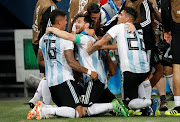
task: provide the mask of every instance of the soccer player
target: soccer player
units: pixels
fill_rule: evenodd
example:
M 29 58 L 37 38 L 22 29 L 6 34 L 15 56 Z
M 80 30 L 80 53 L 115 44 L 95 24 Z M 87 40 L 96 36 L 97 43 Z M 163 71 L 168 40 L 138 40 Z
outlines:
M 165 114 L 165 115 L 180 116 L 180 56 L 179 54 L 180 50 L 179 46 L 180 48 L 180 1 L 178 0 L 161 0 L 161 14 L 165 31 L 166 32 L 165 35 L 170 35 L 170 32 L 172 36 L 171 47 L 172 51 L 173 65 L 173 84 L 174 102 L 175 106 L 170 111 L 166 111 Z M 166 37 L 165 39 L 167 39 Z
M 77 14 L 86 10 L 87 10 L 87 6 L 91 3 L 93 2 L 94 3 L 100 4 L 100 1 L 98 0 L 70 0 L 69 13 L 68 29 L 68 32 L 71 32 L 72 28 L 72 23 L 74 19 L 74 18 Z
M 62 39 L 51 33 L 47 35 L 44 35 L 41 39 L 39 43 L 39 49 L 38 53 L 43 53 L 45 63 L 45 67 L 47 83 L 49 87 L 53 101 L 58 107 L 49 107 L 49 105 L 47 109 L 47 105 L 43 105 L 42 102 L 38 102 L 38 103 L 35 110 L 37 114 L 36 117 L 38 120 L 44 118 L 46 118 L 49 114 L 53 115 L 57 114 L 56 115 L 65 117 L 76 118 L 82 117 L 83 113 L 82 112 L 82 108 L 81 103 L 79 98 L 79 94 L 77 90 L 77 86 L 75 82 L 73 77 L 72 68 L 82 73 L 89 73 L 91 78 L 95 80 L 98 78 L 98 74 L 95 72 L 83 67 L 76 61 L 75 61 L 73 53 L 73 43 L 70 41 Z M 65 30 L 66 25 L 67 23 L 66 18 L 67 20 L 66 13 L 60 10 L 56 9 L 51 14 L 51 18 L 50 18 L 53 25 L 51 26 L 57 29 Z M 33 118 L 35 114 L 29 114 L 30 118 Z M 67 107 L 62 107 L 62 106 L 66 106 Z
M 39 43 L 40 38 L 44 35 L 46 28 L 46 27 L 50 27 L 52 25 L 50 19 L 50 13 L 57 8 L 56 3 L 62 1 L 60 0 L 38 0 L 36 4 L 35 11 L 34 9 L 33 23 L 32 28 L 33 32 L 33 36 L 32 43 L 35 54 L 38 59 L 38 55 Z M 43 102 L 46 104 L 50 104 L 51 99 L 49 90 L 47 89 L 47 85 L 45 80 L 47 79 L 43 78 L 40 82 L 40 83 L 36 91 L 36 92 L 33 97 L 29 102 L 29 107 L 33 109 L 35 104 L 39 101 L 42 96 L 43 98 Z M 39 61 L 37 58 L 38 62 L 40 71 L 40 73 L 45 73 L 44 66 L 44 61 Z M 32 80 L 30 80 L 30 81 L 32 85 Z M 33 78 L 34 80 L 34 77 L 30 77 Z M 42 80 L 42 84 L 41 82 Z M 38 80 L 39 82 L 39 79 Z
M 93 55 L 94 54 L 92 53 L 101 48 L 103 48 L 103 45 L 112 39 L 117 39 L 117 44 L 114 44 L 112 48 L 110 49 L 114 49 L 118 48 L 118 52 L 120 60 L 120 67 L 122 74 L 122 84 L 123 82 L 122 96 L 124 103 L 131 109 L 138 109 L 147 107 L 151 105 L 151 100 L 147 99 L 139 99 L 138 96 L 138 88 L 139 86 L 148 76 L 150 69 L 149 61 L 146 54 L 145 49 L 142 30 L 137 30 L 132 34 L 125 31 L 126 24 L 123 24 L 127 22 L 132 23 L 134 22 L 137 16 L 137 13 L 133 8 L 129 7 L 125 7 L 118 16 L 118 24 L 112 27 L 104 36 L 101 40 L 96 42 L 88 51 L 88 53 Z
M 84 30 L 90 26 L 90 19 L 82 14 L 77 15 L 79 16 L 76 20 L 76 32 L 81 34 L 74 35 L 63 31 L 52 28 L 51 27 L 47 28 L 47 32 L 51 32 L 54 33 L 62 38 L 68 39 L 71 40 L 77 44 L 78 50 L 79 59 L 80 64 L 86 67 L 92 71 L 96 71 L 98 74 L 98 80 L 95 81 L 87 75 L 83 74 L 84 87 L 84 91 L 83 93 L 84 97 L 82 100 L 83 106 L 87 108 L 87 112 L 88 116 L 95 115 L 112 111 L 113 110 L 118 113 L 122 112 L 121 113 L 125 116 L 128 116 L 128 112 L 121 102 L 117 100 L 115 96 L 111 93 L 107 87 L 107 82 L 105 69 L 102 61 L 98 51 L 96 51 L 93 55 L 89 56 L 86 50 L 87 45 L 91 40 L 95 42 L 95 39 L 90 36 L 86 35 L 85 31 Z M 119 103 L 119 105 L 118 105 L 121 109 L 121 111 L 115 107 L 112 106 L 114 102 Z M 108 103 L 112 101 L 114 101 L 112 103 Z

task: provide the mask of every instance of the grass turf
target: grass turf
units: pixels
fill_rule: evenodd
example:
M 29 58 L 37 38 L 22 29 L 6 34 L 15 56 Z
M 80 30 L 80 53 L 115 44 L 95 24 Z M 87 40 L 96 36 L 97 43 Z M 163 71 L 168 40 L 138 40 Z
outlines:
M 34 119 L 32 120 L 26 120 L 28 112 L 30 110 L 28 105 L 26 103 L 31 99 L 29 98 L 10 98 L 2 99 L 1 97 L 0 102 L 0 122 L 31 122 L 38 121 Z M 97 117 L 88 117 L 73 119 L 69 118 L 65 118 L 57 117 L 59 118 L 44 119 L 40 121 L 44 122 L 42 121 L 51 122 L 67 122 L 65 121 L 72 122 L 70 121 L 77 122 L 81 122 L 88 121 L 93 122 L 91 121 L 102 122 L 117 122 L 115 121 L 122 122 L 126 121 L 129 122 L 161 122 L 161 121 L 165 122 L 176 121 L 180 120 L 179 117 L 173 117 L 165 116 L 163 111 L 161 114 L 159 117 L 145 117 L 139 116 L 141 117 L 136 116 L 125 118 L 127 117 L 120 117 L 112 116 L 109 114 L 102 115 Z M 168 107 L 170 108 L 174 106 L 173 100 L 168 102 Z M 159 98 L 159 96 L 156 97 Z M 118 97 L 119 99 L 119 94 Z

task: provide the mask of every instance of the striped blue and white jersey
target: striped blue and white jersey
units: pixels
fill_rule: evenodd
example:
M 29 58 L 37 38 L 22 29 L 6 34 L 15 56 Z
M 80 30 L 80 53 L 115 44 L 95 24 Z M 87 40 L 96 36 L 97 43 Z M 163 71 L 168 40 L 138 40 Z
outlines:
M 100 81 L 106 85 L 107 85 L 107 75 L 105 71 L 105 68 L 103 62 L 100 57 L 99 52 L 100 51 L 96 51 L 91 55 L 89 55 L 86 50 L 88 42 L 91 41 L 95 42 L 96 40 L 92 37 L 88 35 L 78 34 L 78 35 L 80 38 L 80 43 L 77 43 L 78 52 L 79 60 L 80 64 L 86 68 L 91 70 L 97 72 L 99 77 L 98 78 Z M 89 81 L 90 79 L 91 81 L 91 77 L 89 75 L 85 74 L 83 74 L 83 79 L 85 83 Z
M 49 87 L 57 85 L 62 83 L 65 81 L 70 80 L 74 80 L 73 75 L 72 69 L 68 64 L 65 57 L 64 52 L 64 50 L 72 49 L 73 51 L 74 47 L 73 42 L 60 38 L 54 34 L 51 33 L 47 35 L 43 35 L 41 39 L 40 40 L 39 44 L 39 48 L 41 48 L 43 53 L 45 64 L 45 73 L 48 84 Z
M 147 55 L 145 51 L 145 47 L 143 38 L 143 34 L 142 30 L 137 30 L 133 33 L 135 34 L 126 33 L 128 32 L 123 29 L 128 25 L 124 24 L 120 24 L 113 26 L 107 33 L 111 35 L 111 37 L 117 40 L 118 53 L 120 61 L 120 66 L 121 72 L 129 71 L 135 73 L 144 73 L 149 72 L 150 68 L 149 59 L 148 61 Z

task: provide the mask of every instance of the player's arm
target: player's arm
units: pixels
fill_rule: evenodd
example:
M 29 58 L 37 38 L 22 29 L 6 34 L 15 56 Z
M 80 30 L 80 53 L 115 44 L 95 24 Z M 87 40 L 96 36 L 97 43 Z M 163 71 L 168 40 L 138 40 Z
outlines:
M 87 51 L 89 55 L 96 51 L 96 50 L 101 49 L 102 46 L 106 43 L 112 39 L 112 38 L 107 32 L 102 38 L 102 39 L 98 41 L 88 50 Z
M 99 79 L 98 78 L 98 74 L 96 72 L 89 70 L 81 65 L 80 66 L 79 62 L 77 62 L 74 58 L 73 50 L 71 49 L 67 50 L 65 50 L 64 53 L 66 60 L 69 66 L 73 68 L 75 70 L 79 72 L 87 74 L 91 76 L 91 78 L 93 78 L 95 80 Z
M 94 29 L 85 29 L 85 33 L 91 36 L 97 40 L 98 40 L 100 39 L 96 36 L 95 31 Z
M 116 71 L 116 66 L 114 62 L 112 60 L 110 56 L 109 51 L 106 51 L 107 60 L 108 68 L 110 76 L 111 76 L 115 75 Z
M 45 67 L 43 54 L 42 51 L 41 47 L 40 49 L 39 47 L 37 57 L 38 63 L 40 66 Z
M 46 34 L 51 32 L 52 33 L 53 33 L 58 36 L 67 40 L 69 40 L 75 42 L 76 40 L 76 36 L 75 35 L 62 30 L 60 30 L 56 28 L 52 27 L 48 27 L 46 30 Z
M 110 45 L 104 45 L 100 48 L 103 49 L 113 50 L 117 49 L 117 44 L 112 44 Z

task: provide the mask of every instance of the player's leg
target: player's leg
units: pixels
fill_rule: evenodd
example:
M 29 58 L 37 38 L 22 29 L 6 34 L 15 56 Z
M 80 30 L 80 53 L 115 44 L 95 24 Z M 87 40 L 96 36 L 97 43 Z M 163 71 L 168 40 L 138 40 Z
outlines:
M 33 109 L 36 103 L 41 99 L 42 95 L 42 87 L 44 82 L 46 82 L 45 76 L 40 82 L 36 91 L 33 98 L 29 101 L 30 108 L 32 108 Z
M 51 93 L 49 89 L 49 87 L 46 80 L 45 80 L 42 85 L 42 99 L 44 104 L 49 105 L 51 101 Z
M 173 22 L 172 25 L 172 32 L 171 30 L 172 38 L 171 44 L 172 50 L 172 55 L 174 64 L 173 65 L 173 87 L 174 97 L 174 101 L 175 107 L 170 112 L 168 111 L 165 112 L 165 115 L 167 115 L 180 116 L 180 53 L 179 55 L 180 50 L 179 45 L 180 47 L 180 23 L 177 23 Z
M 168 108 L 166 100 L 166 81 L 164 77 L 159 80 L 161 81 L 158 81 L 158 83 L 156 85 L 158 91 L 160 96 L 160 105 L 159 109 L 160 111 L 164 111 L 168 110 Z
M 151 83 L 152 88 L 156 85 L 159 80 L 163 77 L 163 65 L 162 67 L 161 63 L 159 63 L 155 65 L 155 72 L 153 74 L 153 78 L 152 76 L 149 80 L 151 81 Z
M 81 103 L 79 97 L 80 99 L 80 96 L 78 92 L 77 84 L 73 81 L 68 80 L 68 81 L 65 82 L 59 85 L 50 87 L 50 89 L 53 101 L 58 107 L 66 106 L 69 107 L 74 108 L 75 113 L 77 116 L 77 113 L 78 112 L 78 117 L 82 117 L 83 115 L 83 113 Z M 67 113 L 67 117 L 69 115 L 69 117 L 72 118 L 71 114 L 69 112 L 69 114 Z M 65 114 L 59 113 L 58 114 L 59 116 L 63 116 Z M 77 117 L 76 115 L 76 119 Z
M 51 106 L 49 104 L 48 107 L 40 101 L 38 101 L 37 105 L 36 103 L 37 112 L 36 119 L 39 120 L 49 118 L 56 116 L 64 117 L 73 118 L 79 118 L 79 114 L 74 108 L 70 107 L 62 106 L 64 107 L 53 106 L 49 107 Z
M 169 84 L 171 90 L 173 93 L 173 87 L 172 83 L 173 79 L 173 75 L 172 72 L 173 74 L 172 69 L 172 65 L 171 67 L 169 66 L 164 66 L 164 76 L 167 80 Z
M 150 104 L 151 102 L 152 101 L 145 98 L 143 99 L 139 98 L 140 99 L 138 99 L 138 90 L 139 86 L 141 87 L 142 85 L 142 87 L 144 90 L 144 94 L 145 94 L 145 91 L 143 83 L 141 86 L 140 84 L 147 78 L 148 74 L 149 73 L 138 73 L 124 72 L 123 75 L 123 85 L 124 93 L 122 90 L 123 99 L 124 103 L 130 108 L 132 108 L 132 105 L 136 104 L 136 100 L 133 99 L 136 99 L 140 100 L 141 101 L 145 101 L 141 103 L 142 107 L 147 106 L 145 107 L 149 106 L 149 102 Z M 141 96 L 142 98 L 146 96 L 147 95 L 142 95 Z M 146 99 L 147 100 L 143 100 L 145 99 Z M 131 100 L 131 104 L 130 102 Z M 132 101 L 133 100 L 135 101 Z M 130 107 L 129 106 L 130 104 Z
M 82 102 L 83 103 L 83 107 L 86 107 L 86 109 L 85 109 L 88 116 L 96 115 L 110 112 L 114 110 L 115 111 L 118 113 L 122 113 L 124 116 L 128 116 L 121 104 L 120 105 L 119 101 L 114 99 L 116 97 L 113 95 L 109 93 L 111 93 L 108 89 L 104 90 L 104 84 L 98 80 L 96 81 L 89 81 L 85 86 L 85 96 Z M 103 100 L 105 93 L 107 96 L 107 94 L 110 96 L 108 96 Z M 105 103 L 106 102 L 108 103 Z M 118 107 L 120 108 L 117 108 Z

